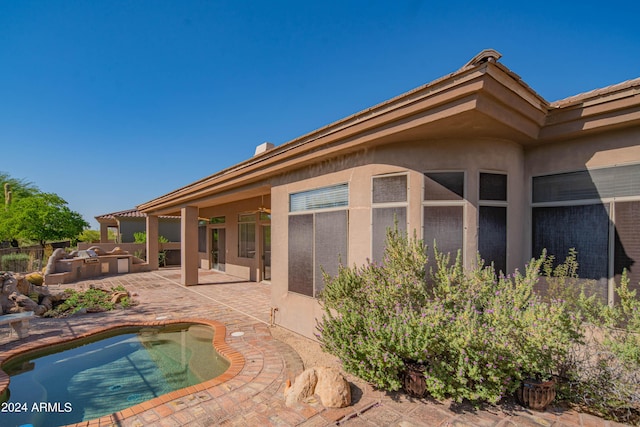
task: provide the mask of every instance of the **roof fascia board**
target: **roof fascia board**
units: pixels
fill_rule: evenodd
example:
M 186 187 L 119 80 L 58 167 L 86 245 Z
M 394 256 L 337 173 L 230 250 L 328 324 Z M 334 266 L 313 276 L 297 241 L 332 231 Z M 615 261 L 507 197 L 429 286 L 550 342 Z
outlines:
M 605 130 L 610 127 L 631 126 L 637 126 L 637 117 L 640 112 L 640 91 L 636 90 L 629 91 L 624 95 L 618 93 L 613 96 L 588 101 L 583 104 L 575 104 L 559 107 L 549 114 L 545 125 L 540 134 L 540 139 L 545 141 L 565 137 L 574 136 L 579 133 Z
M 518 97 L 527 102 L 535 109 L 545 113 L 549 110 L 549 103 L 529 86 L 516 74 L 500 63 L 489 63 L 487 73 L 504 87 L 509 89 L 519 96 Z
M 264 153 L 237 164 L 165 195 L 166 196 L 191 188 L 201 184 L 206 185 L 210 179 L 214 179 L 222 175 L 253 164 L 262 162 L 263 160 L 278 156 L 291 148 L 310 143 L 314 141 L 371 119 L 380 116 L 409 104 L 415 103 L 427 98 L 433 97 L 442 92 L 448 91 L 453 87 L 462 85 L 481 76 L 484 72 L 485 65 L 474 70 L 461 70 L 417 88 L 372 107 L 366 109 L 333 123 L 292 140 Z
M 192 192 L 178 195 L 163 205 L 151 206 L 145 209 L 169 209 L 173 211 L 177 205 L 191 203 L 195 200 L 202 200 L 224 191 L 229 191 L 239 185 L 265 180 L 282 173 L 303 167 L 320 159 L 334 157 L 342 153 L 355 150 L 364 144 L 371 146 L 375 141 L 396 133 L 442 119 L 451 116 L 452 105 L 446 105 L 439 108 L 423 110 L 421 114 L 406 116 L 391 123 L 340 139 L 337 143 L 319 143 L 320 150 L 300 149 L 291 151 L 288 156 L 267 166 L 258 167 L 230 176 L 226 176 L 224 181 L 213 182 L 208 186 Z M 457 114 L 470 111 L 477 107 L 477 96 L 472 95 L 457 100 L 455 108 Z
M 492 97 L 486 96 L 482 96 L 478 98 L 477 109 L 478 111 L 511 128 L 522 134 L 524 138 L 515 142 L 529 143 L 538 137 L 540 130 L 540 124 L 536 123 L 530 116 L 515 111 L 505 104 Z
M 586 106 L 593 104 L 602 103 L 622 97 L 633 96 L 640 93 L 640 78 L 629 80 L 603 88 L 597 89 L 576 95 L 551 103 L 551 107 L 556 108 L 566 108 L 578 105 Z
M 258 173 L 262 180 L 281 172 L 329 155 L 336 155 L 339 151 L 352 150 L 357 146 L 408 128 L 458 114 L 478 106 L 477 99 L 465 99 L 480 93 L 490 93 L 499 103 L 482 101 L 483 113 L 513 127 L 513 123 L 505 118 L 514 116 L 514 110 L 519 119 L 516 129 L 531 139 L 537 137 L 549 104 L 531 89 L 516 75 L 500 64 L 486 62 L 479 65 L 464 68 L 446 76 L 288 142 L 265 153 L 138 206 L 144 212 L 170 209 L 194 199 L 199 199 L 237 185 L 252 182 Z M 515 110 L 510 103 L 518 104 Z M 461 107 L 459 100 L 464 100 Z

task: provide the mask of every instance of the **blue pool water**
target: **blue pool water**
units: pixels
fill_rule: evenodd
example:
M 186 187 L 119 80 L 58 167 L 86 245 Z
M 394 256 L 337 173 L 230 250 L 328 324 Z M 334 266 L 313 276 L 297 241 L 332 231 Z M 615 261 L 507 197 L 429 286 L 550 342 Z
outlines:
M 0 426 L 11 427 L 31 424 L 35 427 L 59 426 L 89 420 L 113 413 L 169 392 L 208 380 L 220 375 L 228 368 L 229 362 L 217 353 L 212 344 L 214 329 L 203 325 L 181 324 L 155 328 L 127 328 L 106 334 L 99 334 L 86 340 L 69 344 L 37 354 L 28 354 L 3 365 L 2 369 L 10 375 L 10 383 L 7 395 L 0 399 Z

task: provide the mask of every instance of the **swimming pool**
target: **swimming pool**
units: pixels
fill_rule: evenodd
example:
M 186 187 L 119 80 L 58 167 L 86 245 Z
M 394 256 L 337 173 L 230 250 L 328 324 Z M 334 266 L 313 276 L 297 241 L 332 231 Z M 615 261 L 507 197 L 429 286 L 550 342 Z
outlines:
M 100 333 L 84 339 L 19 356 L 3 364 L 2 368 L 10 377 L 9 389 L 0 408 L 0 418 L 2 426 L 29 424 L 40 427 L 65 425 L 93 419 L 116 412 L 167 393 L 206 381 L 223 374 L 229 366 L 229 362 L 215 350 L 213 344 L 214 328 L 199 324 L 173 324 L 159 327 L 127 327 Z

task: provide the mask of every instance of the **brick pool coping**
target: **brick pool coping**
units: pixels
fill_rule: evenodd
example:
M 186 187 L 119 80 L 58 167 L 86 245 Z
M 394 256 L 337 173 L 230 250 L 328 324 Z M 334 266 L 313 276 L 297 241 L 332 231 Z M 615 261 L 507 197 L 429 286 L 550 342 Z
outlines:
M 64 338 L 46 338 L 28 343 L 17 349 L 7 351 L 0 357 L 0 397 L 6 392 L 9 386 L 10 378 L 1 367 L 12 359 L 30 352 L 40 350 L 50 346 L 68 343 L 112 330 L 125 327 L 154 327 L 174 324 L 193 323 L 209 326 L 215 330 L 212 344 L 216 351 L 231 363 L 227 370 L 219 376 L 201 383 L 176 390 L 122 410 L 93 420 L 79 422 L 70 426 L 93 426 L 117 424 L 127 418 L 135 416 L 143 412 L 160 406 L 173 400 L 177 399 L 218 386 L 228 381 L 240 373 L 245 364 L 245 359 L 242 354 L 226 343 L 226 326 L 218 321 L 201 318 L 182 318 L 157 321 L 130 321 L 113 324 L 106 327 L 96 328 L 77 336 Z

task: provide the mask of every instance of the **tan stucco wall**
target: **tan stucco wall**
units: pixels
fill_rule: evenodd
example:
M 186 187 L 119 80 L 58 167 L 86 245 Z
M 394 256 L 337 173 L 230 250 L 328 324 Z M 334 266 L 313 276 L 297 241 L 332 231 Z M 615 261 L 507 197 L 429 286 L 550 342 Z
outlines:
M 349 264 L 363 264 L 371 255 L 371 200 L 372 176 L 404 172 L 408 174 L 409 197 L 408 214 L 408 231 L 422 237 L 422 215 L 423 173 L 429 171 L 464 170 L 466 174 L 465 238 L 464 243 L 466 266 L 475 263 L 477 247 L 478 184 L 480 172 L 506 172 L 508 176 L 507 261 L 509 271 L 524 264 L 522 241 L 525 233 L 523 207 L 525 203 L 524 166 L 524 152 L 520 145 L 505 141 L 485 140 L 442 140 L 438 141 L 400 142 L 354 153 L 322 162 L 272 180 L 272 202 L 273 222 L 272 226 L 273 256 L 272 305 L 278 308 L 276 323 L 307 336 L 313 336 L 317 319 L 321 318 L 322 312 L 316 299 L 288 291 L 288 238 L 289 194 L 345 182 L 349 183 Z
M 633 128 L 625 130 L 597 134 L 587 137 L 572 139 L 567 141 L 550 143 L 530 148 L 526 151 L 526 179 L 530 180 L 532 176 L 573 171 L 583 169 L 611 166 L 627 163 L 635 163 L 640 161 L 640 128 Z

